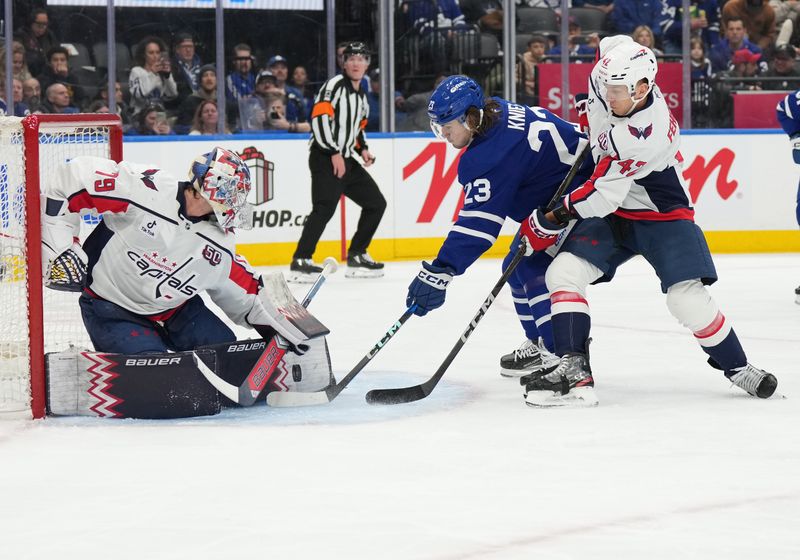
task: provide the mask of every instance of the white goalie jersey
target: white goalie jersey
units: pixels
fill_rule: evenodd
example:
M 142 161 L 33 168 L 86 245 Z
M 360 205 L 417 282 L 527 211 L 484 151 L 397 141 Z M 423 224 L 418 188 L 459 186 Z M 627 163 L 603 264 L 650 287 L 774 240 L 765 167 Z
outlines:
M 72 247 L 77 231 L 79 214 L 93 210 L 102 215 L 102 220 L 84 243 L 83 248 L 88 258 L 88 270 L 85 291 L 155 321 L 166 320 L 187 300 L 204 291 L 238 325 L 271 325 L 292 343 L 304 340 L 275 310 L 267 310 L 258 295 L 263 282 L 244 258 L 235 254 L 235 234 L 224 231 L 212 221 L 186 216 L 183 189 L 187 184 L 155 167 L 92 157 L 77 157 L 62 166 L 54 183 L 47 186 L 43 202 L 42 233 L 44 260 L 51 259 Z

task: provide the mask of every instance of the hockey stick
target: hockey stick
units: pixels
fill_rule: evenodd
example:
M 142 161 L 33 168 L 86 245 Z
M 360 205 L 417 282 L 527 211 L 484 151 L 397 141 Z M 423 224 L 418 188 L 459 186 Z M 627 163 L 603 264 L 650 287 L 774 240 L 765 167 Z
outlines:
M 267 395 L 267 405 L 278 407 L 305 406 L 324 404 L 328 403 L 337 397 L 343 390 L 366 366 L 399 330 L 402 325 L 413 315 L 416 305 L 412 305 L 403 314 L 386 332 L 382 337 L 346 376 L 339 382 L 319 391 L 311 392 L 279 391 L 272 392 Z
M 434 389 L 448 368 L 486 313 L 512 273 L 525 255 L 527 244 L 522 236 L 518 248 L 511 261 L 477 312 L 448 355 L 431 378 L 420 384 L 403 388 L 383 389 L 376 389 L 369 391 L 366 395 L 366 401 L 371 404 L 397 404 L 413 402 L 427 397 Z M 580 153 L 548 204 L 546 208 L 551 209 L 563 195 L 590 151 L 589 142 Z
M 249 373 L 244 380 L 238 387 L 226 381 L 217 375 L 195 354 L 195 362 L 202 375 L 223 395 L 232 401 L 244 407 L 252 406 L 268 383 L 281 360 L 289 348 L 289 344 L 279 335 L 274 335 Z M 302 302 L 303 307 L 307 307 L 329 275 L 336 271 L 338 264 L 334 258 L 328 256 L 323 263 L 323 269 L 314 282 Z

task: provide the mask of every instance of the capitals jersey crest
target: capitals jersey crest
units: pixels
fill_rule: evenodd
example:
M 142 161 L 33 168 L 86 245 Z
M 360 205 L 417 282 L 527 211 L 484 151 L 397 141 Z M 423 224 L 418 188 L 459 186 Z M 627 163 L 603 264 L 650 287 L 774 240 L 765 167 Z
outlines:
M 652 123 L 647 126 L 643 128 L 638 128 L 628 124 L 628 130 L 635 138 L 640 139 L 647 139 L 651 134 L 653 130 L 653 126 Z

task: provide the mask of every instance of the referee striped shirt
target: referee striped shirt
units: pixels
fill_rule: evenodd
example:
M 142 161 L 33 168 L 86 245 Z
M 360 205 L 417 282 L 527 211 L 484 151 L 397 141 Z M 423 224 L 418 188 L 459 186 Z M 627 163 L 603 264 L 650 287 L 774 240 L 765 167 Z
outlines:
M 366 93 L 363 89 L 355 90 L 350 79 L 341 73 L 325 82 L 316 96 L 311 117 L 312 138 L 311 143 L 327 154 L 341 153 L 345 158 L 352 157 L 367 148 L 364 130 L 366 126 L 369 111 Z

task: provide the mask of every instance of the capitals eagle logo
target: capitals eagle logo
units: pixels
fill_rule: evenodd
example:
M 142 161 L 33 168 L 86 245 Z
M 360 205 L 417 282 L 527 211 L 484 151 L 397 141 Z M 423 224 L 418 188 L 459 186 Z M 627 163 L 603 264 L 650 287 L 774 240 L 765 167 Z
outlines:
M 628 126 L 629 131 L 635 138 L 640 139 L 644 139 L 648 138 L 651 134 L 653 129 L 652 123 L 647 126 L 643 128 L 639 128 L 629 125 Z

